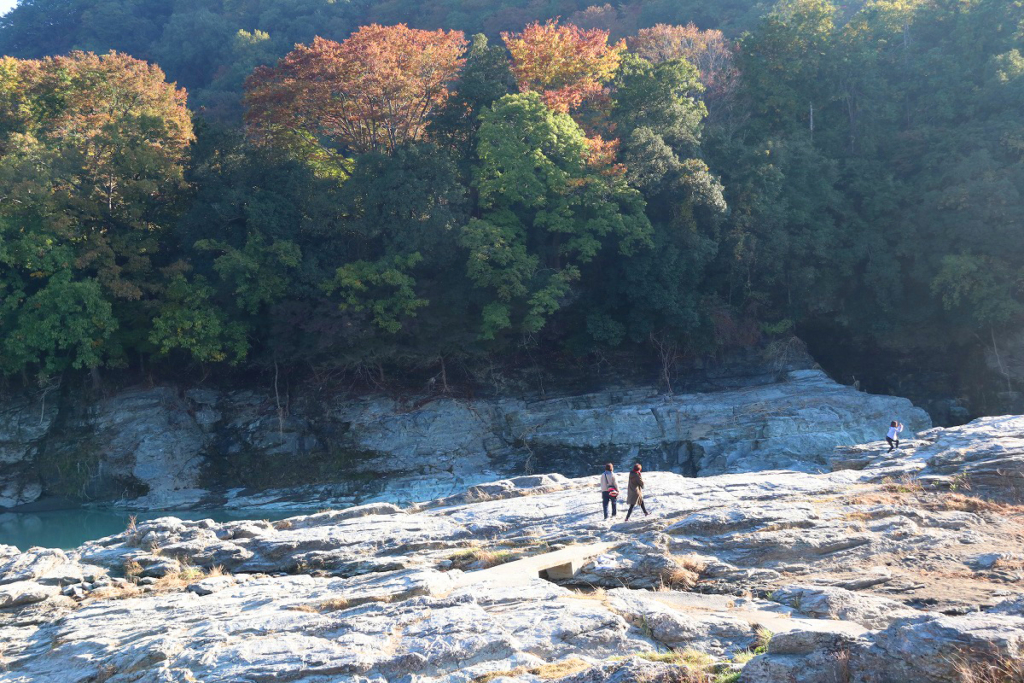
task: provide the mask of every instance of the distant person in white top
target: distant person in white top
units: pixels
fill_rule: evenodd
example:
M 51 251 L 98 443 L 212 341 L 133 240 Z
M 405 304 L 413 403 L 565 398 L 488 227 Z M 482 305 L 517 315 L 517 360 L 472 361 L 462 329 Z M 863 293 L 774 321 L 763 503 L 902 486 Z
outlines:
M 605 470 L 602 474 L 600 480 L 600 485 L 602 493 L 602 501 L 604 514 L 604 518 L 608 520 L 609 514 L 609 502 L 611 507 L 611 515 L 614 517 L 617 513 L 617 501 L 618 491 L 617 482 L 613 470 L 613 464 L 609 463 L 605 465 Z
M 903 431 L 904 425 L 897 421 L 892 421 L 886 437 L 886 439 L 890 446 L 889 453 L 898 448 L 899 446 L 899 434 Z

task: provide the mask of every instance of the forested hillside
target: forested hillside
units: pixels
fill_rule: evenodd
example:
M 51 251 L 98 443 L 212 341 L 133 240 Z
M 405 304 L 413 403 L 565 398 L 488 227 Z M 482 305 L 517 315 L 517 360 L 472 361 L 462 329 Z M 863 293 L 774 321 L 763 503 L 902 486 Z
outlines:
M 626 351 L 665 361 L 743 348 L 802 328 L 845 339 L 853 347 L 936 358 L 1019 327 L 1024 311 L 1024 3 L 1014 0 L 796 0 L 646 1 L 589 7 L 582 1 L 531 2 L 276 0 L 25 0 L 0 22 L 0 148 L 0 372 L 24 382 L 89 368 L 266 368 L 359 369 L 468 367 L 523 353 L 600 359 Z

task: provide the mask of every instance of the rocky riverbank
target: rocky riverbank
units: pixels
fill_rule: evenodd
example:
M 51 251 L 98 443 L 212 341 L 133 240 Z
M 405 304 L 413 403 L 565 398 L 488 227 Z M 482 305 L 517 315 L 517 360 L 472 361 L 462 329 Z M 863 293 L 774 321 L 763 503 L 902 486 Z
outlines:
M 898 418 L 909 426 L 905 436 L 930 426 L 928 415 L 903 398 L 870 395 L 836 383 L 818 369 L 797 369 L 779 374 L 753 373 L 716 391 L 667 395 L 652 386 L 613 389 L 560 398 L 420 399 L 399 400 L 384 396 L 326 397 L 298 392 L 283 406 L 278 396 L 250 391 L 182 390 L 169 386 L 129 389 L 89 406 L 36 397 L 5 402 L 0 421 L 0 508 L 10 508 L 52 496 L 118 504 L 133 509 L 182 509 L 208 507 L 336 507 L 376 501 L 406 504 L 455 494 L 475 484 L 535 472 L 555 472 L 570 477 L 586 476 L 610 460 L 623 467 L 640 458 L 649 468 L 695 476 L 784 468 L 815 472 L 828 465 L 824 457 L 833 447 L 876 439 L 891 419 Z
M 772 471 L 690 478 L 667 472 L 647 473 L 649 516 L 602 520 L 596 479 L 538 475 L 480 485 L 456 496 L 407 507 L 378 504 L 271 522 L 152 521 L 68 552 L 38 549 L 23 554 L 7 547 L 0 565 L 0 680 L 12 683 L 271 682 L 410 681 L 460 683 L 491 681 L 741 681 L 746 683 L 1019 680 L 1024 639 L 1024 417 L 982 419 L 961 428 L 928 430 L 892 458 L 880 442 L 821 453 L 831 473 Z M 549 552 L 561 550 L 559 566 L 538 572 Z M 1007 672 L 1005 678 L 967 678 L 982 670 Z

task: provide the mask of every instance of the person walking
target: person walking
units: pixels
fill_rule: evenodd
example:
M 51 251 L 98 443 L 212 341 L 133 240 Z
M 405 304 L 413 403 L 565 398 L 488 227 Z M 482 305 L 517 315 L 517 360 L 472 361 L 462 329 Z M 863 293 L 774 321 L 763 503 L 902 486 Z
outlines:
M 904 425 L 899 422 L 894 420 L 891 423 L 885 440 L 889 443 L 890 448 L 888 452 L 889 454 L 899 447 L 899 434 L 903 431 Z
M 628 493 L 627 502 L 629 506 L 626 514 L 625 521 L 628 521 L 635 506 L 638 504 L 646 516 L 649 514 L 644 504 L 643 495 L 644 482 L 642 476 L 642 467 L 640 463 L 636 463 L 629 474 L 628 485 Z
M 600 485 L 602 493 L 602 502 L 604 514 L 604 519 L 608 520 L 609 514 L 609 503 L 611 507 L 611 516 L 615 517 L 617 514 L 617 507 L 618 487 L 614 472 L 614 467 L 612 463 L 605 464 L 605 469 L 600 478 Z

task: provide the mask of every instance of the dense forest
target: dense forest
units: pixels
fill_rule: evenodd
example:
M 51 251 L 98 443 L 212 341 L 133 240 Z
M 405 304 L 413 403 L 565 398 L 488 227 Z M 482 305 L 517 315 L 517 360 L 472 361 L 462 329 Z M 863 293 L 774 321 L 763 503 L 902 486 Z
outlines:
M 386 0 L 23 0 L 0 23 L 0 151 L 0 375 L 31 383 L 69 371 L 140 368 L 169 372 L 298 367 L 314 370 L 464 369 L 524 354 L 595 359 L 641 353 L 665 363 L 741 349 L 803 329 L 821 330 L 884 353 L 936 356 L 1020 326 L 1024 311 L 1024 3 L 1017 0 L 780 0 L 639 0 L 613 7 L 572 0 Z

